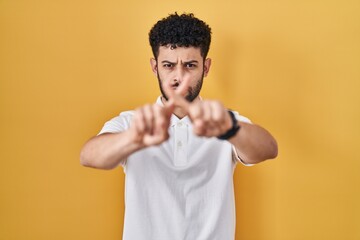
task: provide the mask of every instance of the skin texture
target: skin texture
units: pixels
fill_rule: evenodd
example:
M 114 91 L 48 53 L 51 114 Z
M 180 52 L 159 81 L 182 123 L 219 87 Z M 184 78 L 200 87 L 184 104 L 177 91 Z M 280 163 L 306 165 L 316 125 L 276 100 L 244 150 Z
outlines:
M 182 47 L 172 48 L 168 46 L 160 46 L 158 58 L 150 60 L 152 71 L 158 80 L 162 94 L 163 107 L 156 104 L 147 104 L 136 109 L 130 128 L 124 132 L 103 134 L 90 139 L 84 146 L 81 152 L 81 164 L 85 166 L 104 169 L 112 169 L 133 153 L 143 148 L 160 144 L 168 139 L 168 129 L 170 122 L 171 114 L 175 114 L 178 118 L 189 117 L 193 124 L 193 130 L 196 135 L 206 137 L 216 137 L 225 133 L 232 127 L 232 122 L 227 110 L 219 100 L 200 100 L 198 94 L 201 89 L 203 78 L 208 75 L 211 64 L 211 58 L 203 59 L 199 48 L 189 47 Z M 258 125 L 239 122 L 241 128 L 235 136 L 228 140 L 235 146 L 237 154 L 244 162 L 254 164 L 277 156 L 277 143 L 270 133 Z

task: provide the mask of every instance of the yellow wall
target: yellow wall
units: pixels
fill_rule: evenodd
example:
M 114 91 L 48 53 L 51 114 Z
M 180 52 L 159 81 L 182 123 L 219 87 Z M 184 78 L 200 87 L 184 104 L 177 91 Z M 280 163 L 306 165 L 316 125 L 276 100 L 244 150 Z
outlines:
M 151 54 L 147 38 L 148 31 L 157 20 L 176 10 L 181 13 L 191 11 L 211 25 L 213 30 L 213 40 L 210 55 L 213 60 L 211 72 L 205 83 L 203 97 L 221 99 L 229 107 L 237 110 L 271 131 L 278 140 L 280 150 L 278 159 L 249 168 L 238 166 L 235 172 L 237 212 L 237 239 L 254 240 L 302 240 L 306 239 L 351 240 L 360 239 L 360 156 L 359 152 L 360 132 L 360 2 L 356 0 L 334 1 L 287 1 L 283 0 L 263 1 L 209 0 L 189 1 L 122 1 L 106 0 L 90 1 L 0 0 L 0 7 L 0 192 L 0 240 L 8 240 L 121 239 L 123 210 L 123 173 L 121 168 L 109 172 L 80 167 L 79 152 L 84 142 L 99 131 L 104 122 L 120 112 L 154 100 L 159 93 L 156 80 L 150 71 L 149 60 Z

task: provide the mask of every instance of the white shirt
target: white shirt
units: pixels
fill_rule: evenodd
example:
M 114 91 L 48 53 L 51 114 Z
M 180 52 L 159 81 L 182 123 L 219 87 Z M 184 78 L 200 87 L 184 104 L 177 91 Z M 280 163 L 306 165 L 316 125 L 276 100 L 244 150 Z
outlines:
M 126 174 L 125 187 L 125 214 L 123 234 L 123 240 L 234 240 L 235 226 L 235 208 L 233 184 L 233 173 L 236 163 L 240 160 L 235 153 L 234 148 L 229 142 L 213 138 L 199 137 L 193 134 L 191 120 L 187 117 L 180 119 L 172 115 L 169 130 L 169 139 L 159 145 L 146 148 L 132 154 L 121 164 Z M 120 132 L 129 129 L 134 111 L 127 111 L 107 122 L 99 134 L 107 132 Z M 248 118 L 238 115 L 235 111 L 238 121 L 250 122 Z M 156 102 L 162 105 L 160 96 Z

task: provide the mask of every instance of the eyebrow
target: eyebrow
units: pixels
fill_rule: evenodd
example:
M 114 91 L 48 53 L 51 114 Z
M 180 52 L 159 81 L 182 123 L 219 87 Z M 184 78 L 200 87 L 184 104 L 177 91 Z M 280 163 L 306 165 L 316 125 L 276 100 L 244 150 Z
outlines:
M 191 61 L 187 61 L 182 64 L 197 63 L 199 62 L 196 60 L 189 60 Z M 176 62 L 173 62 L 166 60 L 162 61 L 161 63 L 165 63 L 176 64 Z

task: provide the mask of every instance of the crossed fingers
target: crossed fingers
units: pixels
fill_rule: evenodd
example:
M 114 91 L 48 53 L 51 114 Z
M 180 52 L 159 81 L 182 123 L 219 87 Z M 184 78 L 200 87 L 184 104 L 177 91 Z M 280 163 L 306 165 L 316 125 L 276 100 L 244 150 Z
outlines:
M 190 84 L 189 80 L 185 80 L 174 90 L 170 82 L 163 83 L 163 88 L 168 99 L 164 107 L 154 104 L 152 105 L 148 104 L 135 110 L 133 122 L 131 127 L 132 137 L 134 141 L 142 146 L 148 146 L 157 145 L 167 140 L 169 136 L 168 130 L 171 116 L 175 108 L 181 108 L 184 113 L 188 115 L 193 124 L 193 130 L 196 135 L 208 137 L 216 137 L 222 135 L 232 127 L 232 121 L 227 110 L 219 101 L 214 101 L 208 100 L 188 102 L 184 96 L 188 93 Z
M 165 92 L 168 97 L 168 106 L 172 106 L 179 107 L 188 115 L 191 120 L 193 124 L 193 130 L 196 135 L 208 137 L 220 136 L 227 131 L 232 127 L 232 122 L 227 109 L 218 101 L 204 100 L 202 101 L 188 102 L 183 95 L 188 91 L 190 85 L 188 80 L 184 80 L 175 91 L 169 82 L 163 83 L 163 88 Z
M 187 113 L 189 109 L 190 105 L 190 103 L 183 97 L 187 92 L 190 86 L 189 79 L 182 81 L 178 88 L 174 90 L 172 86 L 170 81 L 165 82 L 162 82 L 162 87 L 166 94 L 168 98 L 168 102 L 165 105 L 165 107 L 174 105 L 175 107 L 179 107 L 181 108 Z

